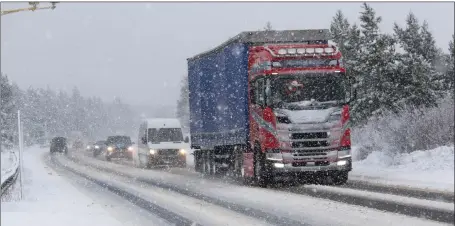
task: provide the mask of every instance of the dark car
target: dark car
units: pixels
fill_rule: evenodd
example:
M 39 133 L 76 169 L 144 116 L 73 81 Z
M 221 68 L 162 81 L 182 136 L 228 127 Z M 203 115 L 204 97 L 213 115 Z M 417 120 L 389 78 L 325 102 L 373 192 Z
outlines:
M 96 157 L 101 153 L 106 150 L 106 141 L 98 141 L 94 143 L 91 150 L 93 151 L 93 156 Z
M 129 136 L 109 136 L 106 141 L 106 148 L 107 150 L 105 156 L 107 161 L 110 161 L 112 157 L 113 158 L 125 158 L 132 159 L 133 145 L 134 144 Z
M 50 148 L 50 153 L 59 152 L 67 154 L 68 150 L 67 139 L 63 137 L 54 137 L 51 141 Z

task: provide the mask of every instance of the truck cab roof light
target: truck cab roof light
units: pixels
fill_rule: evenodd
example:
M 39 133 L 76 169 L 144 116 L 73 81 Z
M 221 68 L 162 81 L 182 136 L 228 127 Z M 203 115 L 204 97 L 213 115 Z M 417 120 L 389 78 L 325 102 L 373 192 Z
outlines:
M 306 53 L 311 54 L 313 54 L 315 51 L 315 49 L 313 48 L 306 48 Z
M 324 51 L 326 53 L 333 53 L 334 51 L 334 49 L 332 48 L 325 48 Z
M 304 54 L 305 52 L 305 48 L 299 48 L 296 50 L 298 54 Z
M 319 54 L 320 54 L 324 53 L 324 49 L 322 48 L 315 48 L 315 52 Z
M 289 48 L 291 49 L 287 49 L 287 53 L 290 54 L 296 54 L 296 49 L 294 48 Z
M 283 55 L 287 54 L 287 50 L 285 49 L 280 49 L 279 51 L 278 49 L 278 54 Z

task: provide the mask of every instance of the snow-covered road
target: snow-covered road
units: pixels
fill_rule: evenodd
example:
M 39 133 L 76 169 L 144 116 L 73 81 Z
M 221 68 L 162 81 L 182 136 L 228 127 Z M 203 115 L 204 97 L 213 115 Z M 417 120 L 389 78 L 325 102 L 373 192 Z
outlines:
M 46 160 L 42 157 L 48 155 L 48 150 L 36 148 L 24 149 L 23 169 L 24 167 L 22 193 L 24 199 L 19 200 L 21 189 L 20 183 L 16 182 L 7 197 L 2 197 L 1 210 L 1 225 L 8 226 L 25 226 L 35 225 L 58 226 L 65 225 L 69 226 L 94 225 L 103 225 L 116 226 L 127 225 L 131 226 L 136 225 L 166 225 L 165 221 L 145 212 L 140 208 L 132 204 L 123 198 L 104 190 L 99 186 L 87 180 L 70 173 L 66 170 L 56 168 L 55 170 L 46 166 Z
M 453 203 L 441 202 L 368 192 L 340 187 L 306 186 L 306 189 L 323 195 L 315 197 L 307 192 L 288 191 L 280 189 L 267 189 L 240 185 L 218 179 L 208 179 L 188 169 L 154 170 L 138 169 L 129 164 L 103 161 L 103 158 L 94 158 L 83 151 L 78 152 L 74 151 L 67 156 L 59 154 L 50 155 L 46 149 L 33 148 L 24 151 L 24 181 L 23 190 L 24 200 L 18 201 L 12 194 L 10 202 L 2 202 L 2 225 L 30 225 L 37 222 L 44 225 L 222 225 L 397 225 L 442 225 L 448 220 L 445 215 L 435 221 L 422 218 L 428 217 L 432 219 L 436 216 L 415 215 L 409 214 L 398 211 L 401 205 L 415 212 L 420 208 L 431 208 L 435 210 L 432 214 L 454 213 Z M 371 202 L 373 206 L 365 207 L 358 203 L 332 199 L 324 194 L 336 195 Z M 383 201 L 397 204 L 397 211 L 374 206 Z M 14 191 L 20 191 L 16 182 Z
M 366 224 L 373 225 L 429 225 L 438 223 L 431 221 L 406 216 L 399 214 L 381 211 L 356 205 L 350 205 L 345 203 L 332 201 L 326 198 L 315 198 L 305 195 L 286 192 L 275 190 L 241 186 L 235 184 L 205 179 L 193 175 L 192 171 L 183 175 L 166 172 L 162 170 L 147 170 L 134 168 L 130 166 L 102 161 L 87 156 L 83 153 L 71 153 L 73 163 L 63 156 L 58 156 L 57 160 L 74 170 L 97 177 L 102 180 L 109 181 L 115 181 L 108 178 L 114 175 L 134 179 L 130 184 L 141 182 L 151 186 L 156 190 L 164 188 L 173 192 L 177 195 L 198 199 L 206 205 L 211 204 L 226 208 L 238 213 L 264 220 L 263 216 L 268 216 L 265 220 L 271 224 L 275 224 L 279 221 L 292 223 L 301 222 L 312 225 L 362 225 Z M 453 215 L 453 204 L 440 203 L 429 201 L 427 207 L 436 206 Z M 425 201 L 416 201 L 410 198 L 403 197 L 400 201 L 406 205 L 425 205 Z M 372 195 L 364 192 L 363 197 Z M 193 219 L 190 214 L 187 218 Z M 346 189 L 344 193 L 350 193 Z M 388 200 L 393 204 L 394 200 Z

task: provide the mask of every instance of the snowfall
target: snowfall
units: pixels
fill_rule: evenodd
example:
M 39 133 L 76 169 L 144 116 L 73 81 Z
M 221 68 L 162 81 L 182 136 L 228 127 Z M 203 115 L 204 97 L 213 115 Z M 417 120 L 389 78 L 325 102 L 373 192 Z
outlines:
M 34 225 L 37 221 L 41 225 L 51 226 L 56 225 L 78 226 L 83 225 L 135 225 L 134 220 L 127 221 L 128 217 L 122 210 L 126 206 L 110 205 L 107 197 L 103 199 L 103 195 L 84 191 L 84 185 L 74 181 L 47 166 L 45 155 L 49 150 L 37 147 L 29 147 L 24 150 L 23 157 L 23 173 L 22 178 L 18 178 L 6 197 L 2 197 L 1 210 L 1 225 Z M 454 192 L 454 146 L 444 146 L 425 151 L 417 151 L 407 154 L 403 154 L 392 158 L 380 152 L 373 152 L 365 160 L 354 162 L 352 171 L 349 179 L 356 180 L 366 180 L 370 182 L 387 184 L 397 186 L 405 186 L 424 189 L 439 190 Z M 19 166 L 17 152 L 7 152 L 1 152 L 2 183 Z

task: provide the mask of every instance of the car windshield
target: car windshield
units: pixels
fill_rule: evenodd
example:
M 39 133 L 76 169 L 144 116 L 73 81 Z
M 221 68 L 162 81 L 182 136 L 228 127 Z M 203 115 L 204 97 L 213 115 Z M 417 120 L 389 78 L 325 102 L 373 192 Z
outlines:
M 343 101 L 346 97 L 346 80 L 344 76 L 329 74 L 312 74 L 311 76 L 305 75 L 295 75 L 281 76 L 271 79 L 269 96 L 272 106 L 279 104 L 283 104 L 296 103 L 310 101 L 322 102 Z
M 56 137 L 58 138 L 54 138 L 52 141 L 53 143 L 58 144 L 65 144 L 66 142 L 66 138 L 60 137 Z
M 153 143 L 166 142 L 174 142 L 183 141 L 183 137 L 182 132 L 180 128 L 162 128 L 158 129 L 154 128 L 149 128 L 148 133 L 149 141 Z
M 130 137 L 126 136 L 112 136 L 114 137 L 110 137 L 107 139 L 107 143 L 112 144 L 130 144 L 132 143 Z

